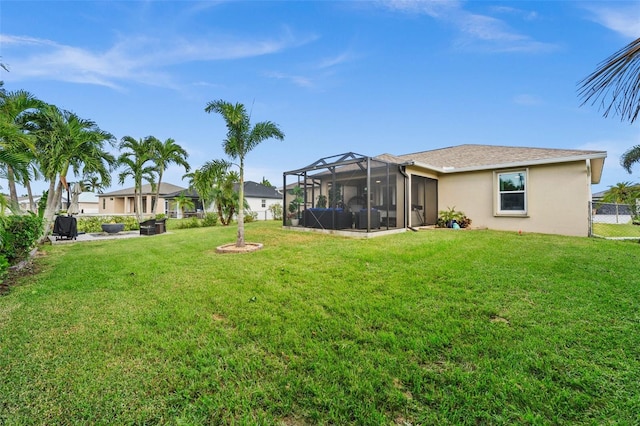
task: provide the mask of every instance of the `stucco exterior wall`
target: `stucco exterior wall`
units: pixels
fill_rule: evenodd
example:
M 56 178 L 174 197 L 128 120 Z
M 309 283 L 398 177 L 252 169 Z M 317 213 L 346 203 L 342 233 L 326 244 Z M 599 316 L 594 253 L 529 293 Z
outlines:
M 252 198 L 244 197 L 249 205 L 251 211 L 257 214 L 257 220 L 274 220 L 273 216 L 269 208 L 272 204 L 282 205 L 282 200 L 278 199 L 264 198 L 265 204 L 262 208 L 262 198 Z
M 497 185 L 493 170 L 465 173 L 443 174 L 438 177 L 438 199 L 439 211 L 451 207 L 464 212 L 472 221 L 472 226 L 498 230 L 530 232 L 576 236 L 588 236 L 589 222 L 588 202 L 591 195 L 589 172 L 585 161 L 528 167 L 527 198 L 527 216 L 515 216 L 497 215 Z

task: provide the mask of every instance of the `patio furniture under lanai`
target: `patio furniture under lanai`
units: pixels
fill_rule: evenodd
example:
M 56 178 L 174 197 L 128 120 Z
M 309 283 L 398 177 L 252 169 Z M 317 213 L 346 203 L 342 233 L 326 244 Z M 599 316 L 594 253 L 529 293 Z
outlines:
M 408 190 L 406 177 L 402 173 L 401 165 L 393 156 L 387 155 L 375 157 L 368 157 L 350 152 L 336 156 L 323 158 L 306 167 L 283 173 L 285 193 L 282 210 L 286 210 L 296 193 L 302 192 L 304 199 L 296 213 L 302 218 L 300 225 L 304 227 L 331 230 L 347 230 L 371 232 L 405 227 L 406 217 L 404 209 L 406 195 Z M 395 221 L 386 220 L 382 223 L 381 218 L 395 217 Z M 286 216 L 283 220 L 283 226 L 287 225 Z M 303 191 L 296 190 L 298 185 Z M 295 182 L 289 182 L 293 176 Z

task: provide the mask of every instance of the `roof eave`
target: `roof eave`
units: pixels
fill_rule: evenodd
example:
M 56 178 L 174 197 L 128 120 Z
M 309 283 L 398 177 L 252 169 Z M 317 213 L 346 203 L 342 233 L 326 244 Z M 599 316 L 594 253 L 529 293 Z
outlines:
M 435 171 L 444 174 L 468 172 L 501 169 L 505 169 L 530 166 L 551 164 L 590 160 L 592 161 L 600 159 L 603 165 L 607 152 L 596 152 L 588 154 L 575 156 L 534 160 L 520 161 L 505 163 L 463 167 L 458 168 L 452 167 L 441 167 L 429 165 L 425 163 L 414 161 L 407 162 L 406 165 L 411 165 Z M 592 176 L 596 175 L 592 171 Z M 601 176 L 601 169 L 599 174 Z

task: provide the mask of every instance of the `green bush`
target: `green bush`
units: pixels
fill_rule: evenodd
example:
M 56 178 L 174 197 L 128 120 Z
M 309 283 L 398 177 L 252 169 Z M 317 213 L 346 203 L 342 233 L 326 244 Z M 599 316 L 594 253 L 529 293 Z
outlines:
M 0 255 L 5 257 L 9 264 L 14 264 L 22 260 L 26 259 L 29 253 L 36 245 L 39 239 L 42 235 L 43 225 L 43 219 L 32 213 L 25 215 L 13 215 L 4 218 L 1 233 L 2 246 L 0 249 Z
M 439 216 L 435 225 L 442 228 L 447 227 L 451 227 L 453 221 L 457 222 L 461 228 L 469 228 L 472 221 L 461 211 L 456 211 L 454 207 L 448 207 L 447 211 L 446 209 L 439 212 Z
M 218 221 L 218 217 L 217 214 L 213 213 L 206 213 L 204 218 L 202 221 L 202 225 L 203 227 L 216 226 Z
M 197 228 L 201 226 L 199 218 L 193 217 L 192 218 L 179 220 L 175 227 L 178 229 L 182 229 Z
M 2 283 L 7 275 L 9 266 L 9 262 L 8 261 L 4 255 L 0 254 L 0 284 Z
M 87 216 L 78 218 L 77 223 L 78 232 L 93 233 L 102 232 L 101 224 L 105 223 L 124 223 L 124 231 L 139 230 L 139 224 L 134 216 Z
M 258 216 L 257 212 L 249 212 L 245 214 L 244 218 L 244 222 L 246 223 L 250 223 L 256 221 Z
M 282 205 L 280 204 L 271 204 L 268 208 L 271 213 L 273 217 L 273 220 L 280 221 L 283 219 L 283 212 Z M 325 198 L 325 208 L 326 206 L 326 196 Z

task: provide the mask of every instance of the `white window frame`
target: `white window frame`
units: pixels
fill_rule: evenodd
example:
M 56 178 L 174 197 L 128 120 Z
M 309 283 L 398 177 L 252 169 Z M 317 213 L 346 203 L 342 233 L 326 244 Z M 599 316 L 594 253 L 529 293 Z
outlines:
M 528 216 L 528 195 L 530 182 L 529 177 L 529 172 L 528 168 L 523 168 L 519 169 L 515 169 L 494 171 L 495 210 L 495 216 L 517 216 L 519 217 Z M 522 173 L 524 176 L 524 189 L 516 191 L 501 191 L 500 186 L 500 175 L 511 174 L 514 173 Z M 524 210 L 503 210 L 501 202 L 501 194 L 510 192 L 517 193 L 524 193 Z

